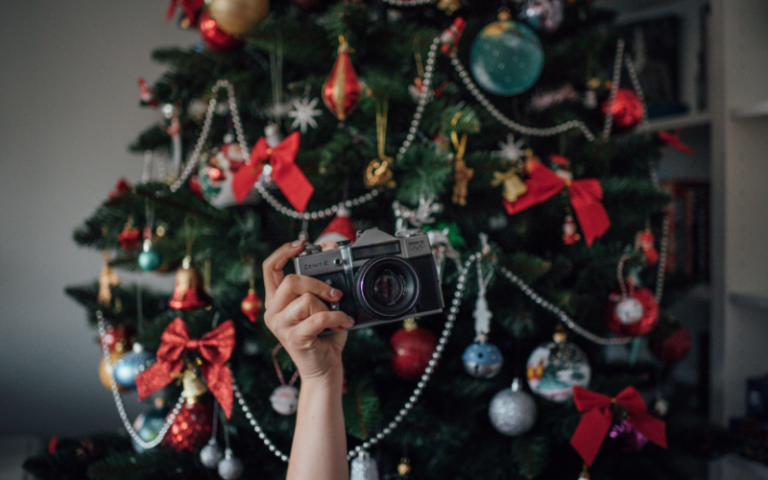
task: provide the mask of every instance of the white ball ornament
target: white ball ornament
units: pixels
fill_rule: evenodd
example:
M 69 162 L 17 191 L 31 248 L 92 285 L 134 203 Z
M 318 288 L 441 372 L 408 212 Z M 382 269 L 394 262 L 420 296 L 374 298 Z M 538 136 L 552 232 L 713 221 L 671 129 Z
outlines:
M 206 468 L 211 469 L 217 468 L 219 462 L 223 457 L 223 452 L 213 437 L 200 451 L 200 458 L 201 462 Z
M 537 416 L 537 408 L 536 403 L 532 396 L 521 389 L 519 379 L 514 379 L 511 387 L 500 391 L 492 399 L 489 406 L 489 417 L 492 424 L 496 430 L 505 435 L 510 436 L 515 436 L 523 434 L 532 428 L 535 423 Z
M 220 477 L 224 480 L 237 480 L 242 476 L 244 469 L 242 462 L 238 458 L 234 457 L 231 449 L 227 449 L 225 452 L 224 458 L 219 461 L 217 470 Z

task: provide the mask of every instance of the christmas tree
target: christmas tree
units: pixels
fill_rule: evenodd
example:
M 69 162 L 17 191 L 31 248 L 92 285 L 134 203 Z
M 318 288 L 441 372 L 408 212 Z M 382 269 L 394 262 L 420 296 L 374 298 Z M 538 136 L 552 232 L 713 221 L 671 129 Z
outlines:
M 428 233 L 446 313 L 352 330 L 344 352 L 345 379 L 344 407 L 354 479 L 387 478 L 577 478 L 585 462 L 598 472 L 673 479 L 662 467 L 669 455 L 653 444 L 636 454 L 646 440 L 665 446 L 664 424 L 650 415 L 636 390 L 652 386 L 655 366 L 606 362 L 605 345 L 635 345 L 647 334 L 658 336 L 659 357 L 673 363 L 686 353 L 685 332 L 664 316 L 665 208 L 670 198 L 654 178 L 662 148 L 677 138 L 636 129 L 646 120 L 641 90 L 619 34 L 611 26 L 612 15 L 585 0 L 467 1 L 391 0 L 351 1 L 313 0 L 183 0 L 169 11 L 184 27 L 198 29 L 203 40 L 190 48 L 159 48 L 152 56 L 169 69 L 153 86 L 140 81 L 141 106 L 157 109 L 163 120 L 144 131 L 129 148 L 146 160 L 140 182 L 120 181 L 108 199 L 73 233 L 77 244 L 104 252 L 105 264 L 97 283 L 67 288 L 99 330 L 104 356 L 101 379 L 113 393 L 129 435 L 102 435 L 83 440 L 62 440 L 25 464 L 39 478 L 137 479 L 142 478 L 284 478 L 293 430 L 297 380 L 291 362 L 261 320 L 263 291 L 260 264 L 278 245 L 302 238 L 326 247 L 356 239 L 356 231 L 422 229 Z M 173 293 L 120 283 L 115 269 L 177 276 Z M 138 386 L 147 408 L 139 419 L 129 419 L 120 406 L 120 391 Z M 609 419 L 594 423 L 599 410 Z

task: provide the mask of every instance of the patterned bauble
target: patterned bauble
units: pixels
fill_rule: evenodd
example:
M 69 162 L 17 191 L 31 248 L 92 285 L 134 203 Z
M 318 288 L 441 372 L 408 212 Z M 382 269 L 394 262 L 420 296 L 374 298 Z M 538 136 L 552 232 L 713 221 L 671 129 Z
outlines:
M 292 415 L 296 413 L 298 406 L 298 402 L 299 390 L 295 387 L 291 385 L 281 385 L 274 390 L 270 397 L 270 401 L 274 410 L 281 415 Z
M 200 450 L 200 460 L 203 465 L 204 466 L 209 469 L 213 469 L 217 468 L 219 461 L 223 458 L 224 454 L 222 450 L 214 438 L 213 438 Z
M 616 294 L 611 295 L 605 307 L 605 315 L 608 328 L 613 332 L 625 336 L 642 336 L 650 332 L 655 326 L 659 317 L 659 309 L 653 293 L 649 289 L 642 287 L 633 287 L 627 296 Z
M 213 405 L 209 402 L 195 401 L 191 403 L 187 401 L 183 405 L 173 422 L 164 439 L 164 443 L 177 451 L 187 450 L 194 451 L 205 443 L 210 437 L 212 431 L 213 413 Z
M 606 115 L 611 111 L 613 119 L 613 125 L 620 130 L 625 130 L 633 128 L 642 121 L 644 113 L 644 107 L 642 103 L 635 93 L 631 90 L 623 88 L 619 88 L 612 104 L 609 99 L 604 102 L 602 106 L 602 112 Z
M 648 438 L 639 432 L 625 419 L 619 423 L 612 426 L 607 436 L 612 439 L 615 446 L 623 452 L 629 453 L 632 452 L 639 452 L 648 442 Z
M 208 10 L 204 10 L 200 15 L 199 24 L 199 29 L 203 43 L 209 50 L 222 53 L 234 50 L 240 48 L 243 44 L 242 40 L 226 32 L 219 27 L 216 21 L 212 18 Z
M 532 27 L 537 30 L 544 30 L 548 32 L 554 32 L 559 27 L 563 20 L 564 16 L 563 11 L 564 9 L 563 0 L 527 0 L 523 6 L 520 16 Z
M 120 358 L 114 365 L 114 376 L 117 384 L 127 389 L 136 389 L 136 376 L 150 366 L 155 363 L 156 357 L 153 353 L 144 351 L 141 345 L 137 343 L 133 345 L 133 351 L 127 353 Z
M 431 359 L 438 342 L 435 336 L 428 330 L 418 327 L 412 322 L 406 322 L 406 326 L 397 331 L 390 339 L 390 345 L 395 354 L 390 361 L 391 366 L 396 375 L 407 380 L 416 380 L 423 374 Z
M 251 322 L 255 322 L 263 310 L 263 301 L 256 293 L 255 289 L 249 289 L 248 294 L 243 299 L 241 303 L 241 310 Z
M 462 358 L 466 371 L 474 377 L 486 379 L 492 378 L 499 373 L 504 361 L 503 357 L 499 348 L 490 343 L 484 342 L 476 342 L 468 346 L 464 352 Z
M 506 20 L 498 20 L 486 26 L 473 42 L 470 53 L 470 69 L 477 83 L 488 92 L 502 96 L 512 96 L 524 92 L 533 86 L 541 74 L 544 63 L 544 55 L 541 42 L 533 31 L 522 23 Z
M 232 455 L 233 453 L 231 449 L 226 449 L 224 456 L 225 457 L 218 462 L 217 470 L 220 477 L 224 480 L 237 480 L 242 476 L 244 469 L 242 461 Z
M 365 450 L 363 450 L 351 461 L 350 470 L 350 480 L 379 480 L 379 476 L 378 467 L 375 459 L 371 457 L 369 453 Z
M 140 414 L 133 423 L 133 428 L 141 439 L 145 442 L 151 442 L 156 439 L 159 433 L 165 425 L 168 409 L 156 409 Z M 132 439 L 132 446 L 136 452 L 141 453 L 145 451 L 136 441 Z
M 532 428 L 536 420 L 537 414 L 537 409 L 536 402 L 530 394 L 522 390 L 520 386 L 520 381 L 516 378 L 513 382 L 511 388 L 507 388 L 498 392 L 491 401 L 489 407 L 489 417 L 492 424 L 496 430 L 505 435 L 510 436 L 515 436 L 523 434 Z
M 234 142 L 234 136 L 226 135 L 222 146 L 211 151 L 206 162 L 201 163 L 198 172 L 198 177 L 203 196 L 212 205 L 221 209 L 232 206 L 238 205 L 232 189 L 232 183 L 235 173 L 243 167 L 248 157 L 247 152 L 243 152 L 239 144 Z M 252 188 L 241 204 L 256 204 L 259 200 L 258 190 Z
M 138 264 L 141 269 L 145 271 L 153 271 L 159 268 L 162 263 L 162 256 L 153 248 L 152 241 L 148 239 L 146 239 L 143 244 L 143 248 L 138 257 Z
M 682 361 L 688 354 L 692 345 L 691 335 L 684 326 L 679 325 L 666 336 L 654 336 L 650 339 L 649 344 L 650 350 L 654 356 L 663 362 L 669 365 L 674 365 Z
M 349 46 L 342 37 L 337 57 L 330 74 L 323 85 L 322 92 L 322 98 L 325 104 L 329 109 L 340 121 L 344 121 L 356 108 L 360 98 L 361 92 L 361 85 L 349 57 Z
M 533 392 L 543 397 L 556 402 L 564 402 L 572 397 L 572 386 L 586 387 L 589 383 L 592 370 L 583 351 L 574 344 L 564 341 L 541 344 L 531 354 L 527 362 L 527 379 L 529 386 Z
M 254 27 L 263 21 L 267 16 L 269 12 L 269 0 L 211 0 L 208 8 L 211 16 L 222 30 L 233 35 L 241 35 Z
M 99 378 L 102 384 L 109 390 L 111 390 L 111 382 L 114 378 L 113 375 L 113 365 L 124 355 L 123 351 L 119 352 L 115 351 L 110 353 L 110 358 L 112 365 L 112 367 L 109 366 L 106 359 L 102 357 L 99 367 Z M 118 391 L 126 391 L 126 389 L 117 384 Z

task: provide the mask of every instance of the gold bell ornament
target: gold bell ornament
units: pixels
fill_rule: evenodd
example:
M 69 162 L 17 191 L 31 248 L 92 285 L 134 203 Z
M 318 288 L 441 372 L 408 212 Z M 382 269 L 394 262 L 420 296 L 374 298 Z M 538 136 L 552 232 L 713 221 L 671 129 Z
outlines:
M 518 175 L 518 171 L 515 167 L 505 172 L 494 172 L 494 177 L 491 183 L 492 186 L 496 187 L 503 184 L 503 198 L 510 202 L 514 202 L 522 195 L 527 192 L 527 187 Z
M 176 284 L 173 295 L 169 302 L 169 306 L 173 309 L 178 310 L 192 310 L 206 307 L 210 305 L 211 299 L 204 288 L 204 283 L 199 270 L 191 262 L 191 257 L 188 255 L 183 258 L 182 266 L 177 270 L 175 280 Z

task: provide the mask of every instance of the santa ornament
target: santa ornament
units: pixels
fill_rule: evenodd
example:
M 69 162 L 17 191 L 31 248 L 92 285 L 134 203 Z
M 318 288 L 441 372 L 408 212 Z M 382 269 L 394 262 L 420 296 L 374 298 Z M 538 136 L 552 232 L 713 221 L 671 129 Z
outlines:
M 353 243 L 356 240 L 357 232 L 350 217 L 350 211 L 344 207 L 340 207 L 335 217 L 322 232 L 319 237 L 315 240 L 314 244 L 322 247 L 323 251 L 335 249 L 338 241 L 349 241 Z
M 466 21 L 459 16 L 450 27 L 443 31 L 440 37 L 441 47 L 440 46 L 442 52 L 453 54 L 456 50 L 466 25 Z
M 607 327 L 613 332 L 623 336 L 642 336 L 650 332 L 656 325 L 659 315 L 659 308 L 653 293 L 647 288 L 635 286 L 633 281 L 625 282 L 622 271 L 624 263 L 629 256 L 625 254 L 620 259 L 618 269 L 618 277 L 621 291 L 610 296 L 605 308 Z
M 659 254 L 654 244 L 655 240 L 654 236 L 650 228 L 647 228 L 643 231 L 638 233 L 636 239 L 636 248 L 642 252 L 646 259 L 647 264 L 652 266 L 659 262 Z
M 199 182 L 203 197 L 212 205 L 218 208 L 230 207 L 238 204 L 233 189 L 233 179 L 237 172 L 244 167 L 248 157 L 239 144 L 235 142 L 233 135 L 227 134 L 224 138 L 224 144 L 211 151 L 207 161 L 201 164 L 198 173 Z M 259 198 L 258 192 L 251 189 L 243 199 L 242 204 L 256 204 Z

